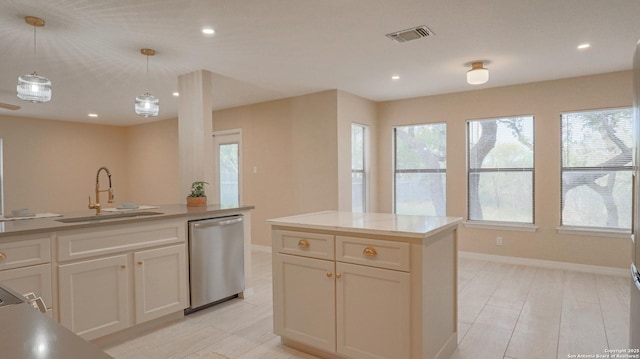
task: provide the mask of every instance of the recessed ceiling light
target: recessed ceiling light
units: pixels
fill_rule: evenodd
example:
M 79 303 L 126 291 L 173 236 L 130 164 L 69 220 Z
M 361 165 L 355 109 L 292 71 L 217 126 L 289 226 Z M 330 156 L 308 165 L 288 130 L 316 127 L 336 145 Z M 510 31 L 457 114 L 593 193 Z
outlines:
M 400 79 L 400 76 L 396 75 L 395 75 L 391 77 L 393 79 L 391 80 L 396 80 Z
M 88 116 L 90 117 L 94 117 L 94 118 L 99 116 L 97 115 L 99 114 L 93 113 L 89 113 Z
M 179 92 L 174 92 L 171 94 L 175 97 L 179 97 Z
M 203 28 L 202 31 L 203 34 L 209 35 L 213 35 L 215 33 L 214 29 L 210 28 Z
M 581 44 L 576 48 L 581 49 L 586 49 L 590 47 L 590 44 L 588 43 L 583 43 L 585 44 Z

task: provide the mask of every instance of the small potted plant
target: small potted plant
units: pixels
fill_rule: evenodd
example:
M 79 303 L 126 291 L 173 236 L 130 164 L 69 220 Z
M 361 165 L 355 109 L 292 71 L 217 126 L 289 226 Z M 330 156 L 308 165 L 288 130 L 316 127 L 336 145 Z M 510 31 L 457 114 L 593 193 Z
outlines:
M 204 185 L 209 183 L 202 181 L 196 181 L 192 183 L 191 189 L 191 193 L 186 197 L 187 201 L 187 207 L 198 207 L 207 206 L 207 198 L 204 189 Z

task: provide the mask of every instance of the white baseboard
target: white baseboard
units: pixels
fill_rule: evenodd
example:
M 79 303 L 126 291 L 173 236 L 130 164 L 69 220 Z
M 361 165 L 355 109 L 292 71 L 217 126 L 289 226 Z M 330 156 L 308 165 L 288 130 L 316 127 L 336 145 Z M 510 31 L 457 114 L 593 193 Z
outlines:
M 527 258 L 506 256 L 486 254 L 473 252 L 459 251 L 457 255 L 461 258 L 483 260 L 493 262 L 531 266 L 555 269 L 567 270 L 597 274 L 610 275 L 622 277 L 629 277 L 629 269 L 581 264 L 565 262 L 553 261 Z
M 253 251 L 268 253 L 272 253 L 272 247 L 268 246 L 253 244 L 251 244 L 251 247 Z

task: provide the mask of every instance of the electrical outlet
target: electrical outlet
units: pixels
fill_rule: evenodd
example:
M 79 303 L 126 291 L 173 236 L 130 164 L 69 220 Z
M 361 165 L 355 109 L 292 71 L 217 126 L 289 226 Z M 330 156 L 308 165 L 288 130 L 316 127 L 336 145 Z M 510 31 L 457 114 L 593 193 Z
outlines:
M 501 237 L 496 237 L 496 245 L 498 246 L 502 246 L 503 244 L 503 238 Z

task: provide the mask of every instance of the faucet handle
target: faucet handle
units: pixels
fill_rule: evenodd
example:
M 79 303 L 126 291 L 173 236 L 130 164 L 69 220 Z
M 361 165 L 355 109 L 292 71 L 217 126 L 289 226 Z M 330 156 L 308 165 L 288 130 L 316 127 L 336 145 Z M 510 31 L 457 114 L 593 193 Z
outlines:
M 91 201 L 91 197 L 89 194 L 88 198 L 89 202 L 88 208 L 91 209 L 96 209 L 100 207 L 100 204 L 98 203 L 92 203 Z

